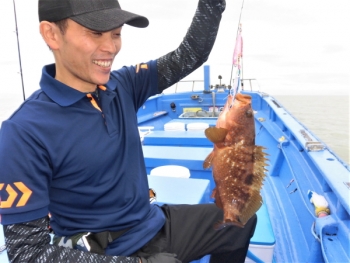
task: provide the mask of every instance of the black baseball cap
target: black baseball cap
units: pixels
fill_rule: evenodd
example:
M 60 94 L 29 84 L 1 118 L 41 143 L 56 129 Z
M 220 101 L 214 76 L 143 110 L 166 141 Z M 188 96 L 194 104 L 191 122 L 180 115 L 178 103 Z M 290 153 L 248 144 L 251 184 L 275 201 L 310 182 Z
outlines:
M 55 22 L 69 18 L 85 27 L 95 31 L 105 32 L 120 27 L 124 24 L 127 24 L 136 27 L 144 28 L 148 26 L 149 22 L 147 18 L 121 9 L 121 8 L 117 0 L 39 0 L 38 2 L 39 22 L 44 21 Z

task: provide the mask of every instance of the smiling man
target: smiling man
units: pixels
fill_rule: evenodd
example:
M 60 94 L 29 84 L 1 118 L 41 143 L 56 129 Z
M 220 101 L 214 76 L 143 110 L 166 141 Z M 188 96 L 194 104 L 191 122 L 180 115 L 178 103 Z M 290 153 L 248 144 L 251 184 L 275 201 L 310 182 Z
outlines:
M 161 92 L 192 72 L 206 61 L 215 41 L 222 13 L 225 8 L 225 0 L 200 0 L 192 23 L 185 37 L 177 49 L 155 60 L 111 71 L 112 62 L 121 48 L 121 32 L 125 24 L 137 27 L 148 27 L 147 18 L 122 10 L 116 0 L 39 0 L 40 33 L 54 55 L 55 64 L 44 66 L 39 89 L 31 95 L 9 119 L 3 122 L 0 132 L 0 162 L 1 218 L 5 233 L 8 256 L 11 262 L 144 262 L 154 263 L 189 262 L 211 253 L 211 262 L 244 262 L 250 239 L 254 232 L 256 221 L 255 215 L 243 229 L 231 226 L 218 231 L 213 229 L 213 224 L 223 219 L 222 211 L 213 204 L 195 205 L 158 206 L 150 204 L 147 177 L 138 130 L 136 112 L 150 96 Z M 55 233 L 54 240 L 50 243 L 49 224 Z M 18 191 L 24 194 L 20 200 L 16 199 Z
M 121 49 L 121 35 L 122 27 L 115 28 L 110 31 L 102 32 L 87 28 L 70 19 L 66 19 L 63 31 L 56 24 L 45 21 L 41 22 L 40 27 L 41 34 L 46 42 L 54 53 L 56 67 L 55 79 L 82 92 L 91 92 L 95 91 L 96 85 L 104 85 L 109 81 L 112 63 L 115 57 Z

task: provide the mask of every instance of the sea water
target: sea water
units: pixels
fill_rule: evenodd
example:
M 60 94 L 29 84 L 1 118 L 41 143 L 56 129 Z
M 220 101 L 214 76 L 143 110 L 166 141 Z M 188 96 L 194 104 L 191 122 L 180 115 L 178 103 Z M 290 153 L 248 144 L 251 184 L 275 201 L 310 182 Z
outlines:
M 295 95 L 291 96 L 274 96 L 294 117 L 311 131 L 317 137 L 327 145 L 327 147 L 337 154 L 342 160 L 349 164 L 350 163 L 349 150 L 349 96 L 300 96 Z

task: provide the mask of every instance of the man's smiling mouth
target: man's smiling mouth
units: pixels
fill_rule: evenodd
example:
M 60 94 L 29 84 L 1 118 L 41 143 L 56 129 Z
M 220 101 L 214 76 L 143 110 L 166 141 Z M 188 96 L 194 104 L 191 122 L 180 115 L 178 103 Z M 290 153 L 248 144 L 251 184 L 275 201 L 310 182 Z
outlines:
M 107 61 L 93 60 L 92 62 L 97 65 L 103 67 L 107 68 L 111 66 L 112 62 L 113 61 Z

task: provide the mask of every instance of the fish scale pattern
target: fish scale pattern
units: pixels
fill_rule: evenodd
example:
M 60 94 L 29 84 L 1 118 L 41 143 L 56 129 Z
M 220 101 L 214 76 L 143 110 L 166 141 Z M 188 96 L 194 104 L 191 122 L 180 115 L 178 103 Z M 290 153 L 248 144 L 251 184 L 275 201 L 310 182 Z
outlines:
M 206 168 L 212 167 L 213 176 L 216 186 L 212 194 L 212 198 L 215 198 L 216 205 L 224 211 L 224 219 L 222 223 L 217 225 L 217 229 L 232 224 L 242 228 L 262 205 L 262 199 L 260 192 L 264 180 L 267 163 L 266 153 L 263 152 L 264 148 L 260 146 L 255 145 L 255 126 L 253 112 L 251 106 L 251 97 L 238 93 L 234 99 L 232 95 L 229 95 L 223 110 L 218 119 L 216 127 L 209 127 L 205 132 L 208 139 L 214 143 L 214 149 L 208 156 L 204 162 L 203 167 Z

